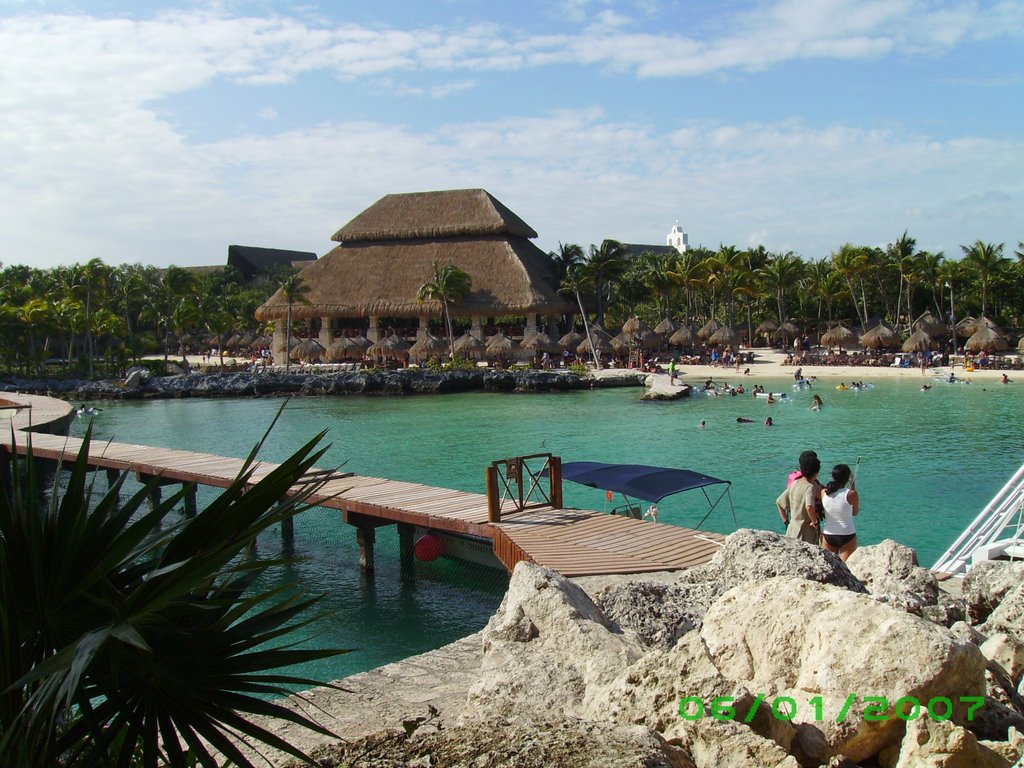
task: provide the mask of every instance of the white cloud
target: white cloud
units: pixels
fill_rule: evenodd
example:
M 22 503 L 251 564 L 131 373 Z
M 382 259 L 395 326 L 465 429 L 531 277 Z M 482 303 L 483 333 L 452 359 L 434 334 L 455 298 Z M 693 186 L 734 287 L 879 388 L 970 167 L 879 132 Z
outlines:
M 264 120 L 270 121 L 275 120 L 278 116 L 277 110 L 271 107 L 264 107 L 258 111 L 258 117 Z

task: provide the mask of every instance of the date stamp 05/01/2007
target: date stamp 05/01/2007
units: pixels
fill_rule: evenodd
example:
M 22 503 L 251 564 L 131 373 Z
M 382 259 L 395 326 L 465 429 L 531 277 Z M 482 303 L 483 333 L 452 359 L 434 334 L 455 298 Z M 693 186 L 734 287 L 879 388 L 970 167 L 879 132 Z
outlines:
M 683 720 L 694 721 L 707 717 L 722 721 L 738 720 L 745 723 L 752 723 L 762 705 L 775 719 L 784 721 L 819 722 L 826 720 L 824 696 L 813 696 L 803 704 L 803 711 L 798 711 L 797 699 L 787 696 L 778 696 L 769 700 L 765 694 L 757 694 L 749 708 L 742 716 L 737 713 L 735 696 L 717 696 L 706 705 L 704 700 L 697 696 L 682 697 L 679 701 L 679 715 Z M 982 696 L 934 697 L 925 702 L 911 696 L 900 697 L 891 702 L 884 696 L 863 696 L 851 693 L 847 695 L 834 721 L 844 724 L 857 700 L 863 701 L 863 710 L 860 716 L 864 721 L 877 722 L 896 718 L 908 722 L 925 716 L 935 721 L 946 721 L 952 718 L 956 701 L 966 706 L 965 714 L 968 722 L 973 721 L 975 714 L 985 701 Z

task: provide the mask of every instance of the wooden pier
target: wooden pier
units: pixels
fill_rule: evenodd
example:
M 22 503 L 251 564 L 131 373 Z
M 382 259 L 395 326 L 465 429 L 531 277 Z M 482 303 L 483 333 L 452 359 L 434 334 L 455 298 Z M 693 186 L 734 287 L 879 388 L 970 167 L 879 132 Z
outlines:
M 403 559 L 412 558 L 412 536 L 419 530 L 491 541 L 494 554 L 510 572 L 521 559 L 549 567 L 567 576 L 638 573 L 689 568 L 709 561 L 721 545 L 722 535 L 584 510 L 562 508 L 556 456 L 553 473 L 531 470 L 525 456 L 493 463 L 486 471 L 487 494 L 477 494 L 415 483 L 343 473 L 331 473 L 310 502 L 340 511 L 343 521 L 355 527 L 364 569 L 372 572 L 374 529 L 386 525 L 397 525 Z M 116 478 L 116 473 L 132 472 L 143 482 L 157 477 L 157 486 L 175 483 L 227 487 L 243 467 L 243 460 L 196 452 L 122 443 L 92 441 L 88 465 Z M 74 461 L 83 440 L 56 435 L 32 433 L 32 448 L 35 458 L 67 463 Z M 27 450 L 28 434 L 15 432 L 14 450 L 23 455 Z M 253 472 L 254 483 L 271 471 L 276 465 L 263 462 Z M 0 451 L 12 451 L 11 432 L 0 436 Z M 195 493 L 186 496 L 186 513 L 195 513 Z

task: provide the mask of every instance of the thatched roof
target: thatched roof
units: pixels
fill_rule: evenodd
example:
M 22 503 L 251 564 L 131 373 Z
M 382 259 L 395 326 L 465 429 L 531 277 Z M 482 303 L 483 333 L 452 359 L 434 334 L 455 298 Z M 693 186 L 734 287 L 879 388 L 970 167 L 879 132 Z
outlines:
M 494 356 L 500 356 L 510 354 L 519 348 L 519 344 L 512 339 L 506 336 L 503 331 L 499 331 L 486 342 L 486 354 Z
M 879 348 L 892 348 L 899 345 L 899 337 L 893 329 L 884 323 L 880 323 L 861 336 L 860 342 L 863 347 L 872 349 Z
M 718 344 L 731 345 L 737 343 L 739 339 L 738 335 L 729 325 L 724 325 L 708 337 L 707 342 L 714 344 Z
M 419 339 L 410 347 L 409 352 L 410 356 L 418 358 L 426 357 L 443 353 L 448 351 L 448 343 L 428 333 Z
M 584 335 L 573 330 L 567 333 L 558 340 L 558 343 L 562 348 L 567 349 L 575 350 L 578 345 L 585 339 Z
M 509 235 L 525 238 L 537 238 L 537 233 L 509 209 L 483 189 L 462 189 L 419 193 L 389 194 L 379 200 L 342 227 L 331 239 L 338 243 L 443 238 L 488 235 Z
M 326 350 L 326 359 L 330 361 L 337 361 L 353 359 L 359 359 L 363 357 L 364 348 L 349 338 L 342 336 L 335 339 Z
M 721 326 L 713 317 L 703 326 L 697 331 L 697 336 L 704 340 L 706 340 L 721 328 Z
M 835 345 L 841 347 L 848 344 L 855 339 L 855 334 L 851 330 L 840 324 L 826 332 L 821 336 L 820 343 L 826 346 L 831 346 Z
M 949 328 L 947 324 L 933 314 L 930 310 L 926 310 L 913 322 L 912 327 L 916 330 L 921 330 L 930 336 L 938 336 L 949 332 Z
M 901 348 L 903 352 L 921 352 L 926 351 L 932 347 L 934 343 L 930 335 L 921 328 L 917 328 L 903 343 Z
M 471 276 L 471 294 L 451 308 L 453 316 L 490 316 L 506 314 L 565 314 L 573 309 L 557 291 L 550 258 L 527 239 L 537 234 L 484 190 L 451 191 L 386 196 L 354 219 L 333 237 L 341 244 L 300 273 L 308 290 L 305 303 L 292 303 L 292 316 L 301 319 L 317 317 L 403 317 L 440 316 L 441 303 L 417 301 L 418 288 L 432 277 L 432 263 L 453 264 Z M 283 319 L 287 313 L 287 304 L 280 289 L 255 312 L 258 320 Z
M 462 355 L 478 355 L 484 352 L 486 348 L 484 343 L 469 331 L 468 331 L 454 341 L 454 353 Z
M 548 335 L 542 331 L 525 338 L 521 344 L 522 348 L 539 352 L 545 352 L 555 354 L 560 353 L 562 348 L 559 343 L 552 341 Z
M 654 331 L 659 334 L 666 336 L 671 334 L 676 330 L 676 326 L 669 318 L 665 318 L 655 326 Z
M 981 316 L 968 322 L 964 322 L 958 325 L 958 329 L 965 335 L 971 336 L 984 328 L 992 329 L 997 335 L 1002 335 L 1002 329 L 994 322 L 985 316 Z
M 983 324 L 965 343 L 966 348 L 971 351 L 980 351 L 993 349 L 997 351 L 1005 351 L 1009 346 L 1008 341 L 993 328 Z
M 694 343 L 697 337 L 692 328 L 688 325 L 682 325 L 668 339 L 669 344 L 676 346 L 684 346 Z
M 761 335 L 759 334 L 769 333 L 778 330 L 778 325 L 773 320 L 769 319 L 759 324 L 755 330 L 755 334 Z
M 326 350 L 319 342 L 313 339 L 306 339 L 293 347 L 290 353 L 291 360 L 313 360 L 320 359 L 324 354 Z

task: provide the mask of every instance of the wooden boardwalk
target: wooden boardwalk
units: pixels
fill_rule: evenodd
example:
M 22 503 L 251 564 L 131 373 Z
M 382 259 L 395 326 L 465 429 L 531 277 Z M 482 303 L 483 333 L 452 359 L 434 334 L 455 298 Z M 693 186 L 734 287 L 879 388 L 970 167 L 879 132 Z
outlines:
M 414 528 L 491 540 L 496 557 L 510 570 L 522 559 L 551 568 L 567 576 L 637 573 L 688 568 L 708 562 L 721 545 L 722 535 L 584 510 L 544 508 L 516 511 L 503 505 L 501 522 L 489 522 L 487 496 L 401 481 L 336 472 L 311 499 L 312 503 L 341 511 L 343 521 L 358 527 L 361 536 L 368 536 L 372 555 L 373 527 L 398 523 L 400 532 L 410 537 Z M 202 453 L 130 444 L 94 441 L 90 447 L 89 465 L 97 469 L 134 473 L 141 479 L 158 476 L 162 483 L 189 483 L 226 488 L 242 469 L 243 460 Z M 35 457 L 69 462 L 79 453 L 81 439 L 36 433 L 31 436 Z M 254 470 L 254 482 L 270 472 L 276 465 L 263 462 Z M 17 452 L 25 453 L 27 434 L 17 433 Z M 0 435 L 0 446 L 11 447 L 11 434 Z

